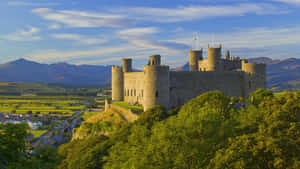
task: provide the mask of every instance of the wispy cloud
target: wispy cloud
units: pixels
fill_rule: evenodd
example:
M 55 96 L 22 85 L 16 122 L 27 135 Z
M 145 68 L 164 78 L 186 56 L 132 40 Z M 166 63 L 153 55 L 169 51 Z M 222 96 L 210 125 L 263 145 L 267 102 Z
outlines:
M 119 31 L 119 35 L 120 35 L 125 38 L 136 37 L 142 37 L 154 34 L 159 32 L 159 29 L 155 27 L 144 27 L 142 28 L 135 28 L 127 29 Z
M 33 10 L 32 11 L 32 12 L 39 15 L 45 19 L 58 22 L 66 25 L 70 27 L 120 27 L 133 25 L 134 21 L 134 20 L 130 19 L 125 15 L 110 14 L 102 13 L 98 13 L 81 11 L 61 10 L 54 10 L 47 8 L 38 8 Z
M 88 64 L 93 64 L 91 65 L 100 64 L 116 61 L 121 61 L 122 58 L 124 58 L 124 57 L 120 57 L 116 56 L 118 57 L 101 58 L 99 58 L 95 60 L 96 59 L 92 60 L 88 60 L 80 61 L 76 62 L 77 65 Z M 130 58 L 135 59 L 145 59 L 149 57 L 148 55 L 137 55 L 135 56 L 130 56 Z
M 271 0 L 274 1 L 285 3 L 297 5 L 300 5 L 300 0 Z
M 158 49 L 167 50 L 172 50 L 179 51 L 183 49 L 187 49 L 189 47 L 184 44 L 182 44 L 174 42 L 170 42 L 155 40 L 151 40 L 154 38 L 151 38 L 152 35 L 160 32 L 160 30 L 158 28 L 154 27 L 146 27 L 144 28 L 135 28 L 123 30 L 119 31 L 118 33 L 120 37 L 121 38 L 126 40 L 132 44 L 139 47 L 148 48 Z
M 269 28 L 263 27 L 247 29 L 239 29 L 235 31 L 231 32 L 227 32 L 219 33 L 214 34 L 215 39 L 214 43 L 223 43 L 226 47 L 233 48 L 259 48 L 275 46 L 284 45 L 296 45 L 300 43 L 300 26 L 293 26 L 289 27 Z M 198 40 L 202 47 L 205 47 L 207 42 L 212 42 L 212 34 L 206 34 L 208 33 L 201 34 L 200 32 Z M 186 37 L 175 40 L 175 42 L 188 44 L 190 46 L 194 38 L 190 36 L 191 37 L 186 38 Z
M 85 44 L 90 45 L 103 43 L 107 41 L 106 39 L 100 37 L 98 38 L 88 38 L 88 37 L 77 34 L 68 34 L 64 33 L 66 34 L 52 34 L 51 36 L 52 38 L 68 40 L 73 40 L 78 42 L 82 44 Z
M 165 23 L 172 22 L 178 22 L 198 20 L 203 19 L 216 17 L 237 16 L 242 16 L 248 14 L 254 14 L 258 15 L 269 14 L 277 14 L 289 12 L 277 7 L 270 4 L 260 3 L 255 4 L 253 3 L 242 3 L 244 4 L 230 5 L 226 5 L 204 6 L 206 5 L 198 6 L 183 6 L 176 8 L 161 8 L 141 7 L 137 7 L 121 8 L 113 9 L 112 11 L 126 14 L 130 17 L 134 17 L 138 20 L 145 20 L 155 22 L 161 22 Z
M 57 62 L 66 61 L 74 59 L 83 59 L 95 56 L 99 56 L 102 57 L 107 56 L 118 53 L 130 50 L 133 47 L 127 46 L 120 46 L 116 47 L 104 47 L 96 48 L 88 50 L 81 50 L 63 51 L 59 51 L 54 49 L 50 50 L 37 51 L 37 52 L 31 54 L 30 57 L 27 57 L 28 59 L 43 62 Z
M 35 41 L 43 39 L 41 37 L 37 35 L 40 31 L 40 29 L 35 27 L 29 26 L 27 26 L 27 29 L 20 30 L 14 33 L 4 36 L 5 39 L 13 41 Z
M 32 2 L 16 1 L 15 1 L 8 2 L 8 5 L 13 6 L 55 6 L 60 4 L 58 3 L 44 3 Z
M 262 3 L 241 3 L 243 4 L 227 5 L 221 5 L 209 6 L 205 5 L 199 6 L 182 6 L 175 8 L 163 8 L 141 7 L 126 7 L 105 9 L 102 13 L 87 11 L 65 10 L 56 10 L 48 8 L 41 8 L 33 9 L 32 12 L 39 15 L 45 19 L 53 21 L 64 24 L 70 27 L 114 27 L 112 28 L 120 27 L 124 27 L 133 26 L 140 22 L 159 22 L 166 23 L 177 22 L 192 21 L 216 17 L 241 16 L 248 14 L 254 14 L 258 15 L 269 14 L 277 14 L 284 13 L 288 12 L 288 11 L 270 4 Z
M 57 30 L 61 28 L 61 25 L 57 24 L 52 24 L 48 26 L 48 29 L 53 30 Z

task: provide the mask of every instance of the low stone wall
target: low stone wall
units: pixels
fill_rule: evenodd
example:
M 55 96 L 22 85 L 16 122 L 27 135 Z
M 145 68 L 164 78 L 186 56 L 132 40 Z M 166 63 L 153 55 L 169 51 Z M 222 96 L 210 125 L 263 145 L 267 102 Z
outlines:
M 138 119 L 138 115 L 134 114 L 130 109 L 127 109 L 121 106 L 115 104 L 111 104 L 110 107 L 112 109 L 115 111 L 116 111 L 121 114 L 119 115 L 121 116 L 127 120 L 128 122 L 132 122 Z

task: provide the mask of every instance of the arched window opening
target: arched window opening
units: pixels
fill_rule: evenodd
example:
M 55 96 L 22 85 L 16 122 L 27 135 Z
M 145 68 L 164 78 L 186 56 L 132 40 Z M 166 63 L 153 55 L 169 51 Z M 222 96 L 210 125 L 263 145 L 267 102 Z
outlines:
M 155 96 L 158 97 L 159 95 L 158 91 L 156 91 Z

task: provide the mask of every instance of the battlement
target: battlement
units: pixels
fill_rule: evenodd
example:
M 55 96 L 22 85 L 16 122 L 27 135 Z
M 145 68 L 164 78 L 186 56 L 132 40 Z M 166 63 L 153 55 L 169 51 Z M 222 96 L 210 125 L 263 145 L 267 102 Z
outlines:
M 215 90 L 221 90 L 229 96 L 241 97 L 248 97 L 249 93 L 260 88 L 264 88 L 266 79 L 266 64 L 248 63 L 247 59 L 242 59 L 239 57 L 230 56 L 230 51 L 226 49 L 225 58 L 222 58 L 222 46 L 220 43 L 217 48 L 208 46 L 207 50 L 208 54 L 207 59 L 204 59 L 203 54 L 203 49 L 197 50 L 189 50 L 189 72 L 171 72 L 169 66 L 161 64 L 161 55 L 155 55 L 149 56 L 148 64 L 143 67 L 143 72 L 132 72 L 132 58 L 122 58 L 122 67 L 118 66 L 112 66 L 112 101 L 124 101 L 130 104 L 138 104 L 143 106 L 145 111 L 156 105 L 163 105 L 168 109 L 182 105 L 192 98 L 204 92 Z
M 203 60 L 203 50 L 202 48 L 199 50 L 189 50 L 189 70 L 192 71 L 198 71 L 198 62 L 199 60 Z
M 116 70 L 120 69 L 121 71 L 121 67 L 116 65 L 112 65 L 112 69 L 115 70 Z
M 132 72 L 132 59 L 130 58 L 123 58 L 122 61 L 122 68 L 123 72 Z
M 161 63 L 161 56 L 159 55 L 153 55 L 149 57 L 149 61 L 148 65 L 160 65 Z
M 254 74 L 263 75 L 264 77 L 266 70 L 266 66 L 265 64 L 257 63 L 248 63 L 242 62 L 242 69 L 243 71 L 248 73 L 250 74 Z

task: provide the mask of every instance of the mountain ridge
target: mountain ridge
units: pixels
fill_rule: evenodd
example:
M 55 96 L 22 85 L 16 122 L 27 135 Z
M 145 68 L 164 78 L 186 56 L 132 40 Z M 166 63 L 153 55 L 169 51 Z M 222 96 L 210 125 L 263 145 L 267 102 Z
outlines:
M 62 62 L 51 64 L 43 64 L 33 61 L 28 60 L 23 58 L 13 61 L 6 63 L 0 65 L 0 81 L 11 82 L 26 82 L 49 83 L 74 84 L 76 85 L 85 84 L 91 84 L 108 85 L 111 77 L 111 65 L 105 66 L 83 65 L 75 65 L 64 62 Z
M 51 64 L 43 64 L 22 58 L 17 60 L 2 64 L 0 64 L 0 81 L 5 82 L 26 82 L 49 83 L 64 84 L 85 85 L 109 85 L 111 77 L 111 65 L 104 66 L 100 65 L 77 65 L 71 64 L 64 62 L 55 63 Z M 249 62 L 267 63 L 267 84 L 268 88 L 281 89 L 300 89 L 300 59 L 295 58 L 291 58 L 279 60 L 274 60 L 270 58 L 266 57 L 250 58 Z M 182 66 L 172 69 L 174 71 L 188 71 L 189 67 L 188 62 Z

